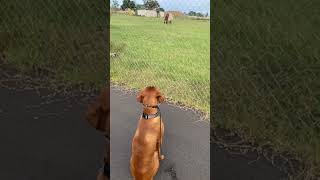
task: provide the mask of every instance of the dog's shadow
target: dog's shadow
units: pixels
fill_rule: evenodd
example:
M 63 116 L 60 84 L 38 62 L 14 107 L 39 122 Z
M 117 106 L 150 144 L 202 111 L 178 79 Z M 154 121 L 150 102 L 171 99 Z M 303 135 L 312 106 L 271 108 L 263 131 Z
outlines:
M 176 167 L 175 163 L 167 159 L 166 159 L 161 162 L 161 168 L 159 172 L 160 178 L 159 178 L 160 180 L 164 179 L 179 180 L 177 176 Z

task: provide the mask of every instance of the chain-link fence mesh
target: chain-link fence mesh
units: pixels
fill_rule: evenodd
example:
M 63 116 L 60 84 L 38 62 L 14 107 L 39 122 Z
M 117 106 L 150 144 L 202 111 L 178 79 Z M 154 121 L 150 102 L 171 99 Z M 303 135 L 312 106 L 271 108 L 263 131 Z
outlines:
M 176 103 L 183 104 L 201 110 L 202 112 L 209 113 L 210 99 L 210 21 L 209 17 L 210 5 L 210 0 L 198 0 L 187 3 L 183 1 L 173 1 L 161 0 L 157 1 L 160 6 L 152 5 L 153 1 L 129 1 L 134 3 L 134 7 L 127 6 L 122 0 L 111 1 L 111 21 L 110 26 L 111 48 L 110 52 L 111 60 L 111 79 L 112 83 L 122 84 L 128 87 L 136 89 L 140 89 L 146 86 L 153 85 L 159 87 L 166 96 Z M 165 15 L 170 13 L 169 22 L 172 16 L 173 18 L 172 22 L 164 23 Z
M 109 7 L 105 1 L 68 0 L 45 0 L 41 1 L 35 0 L 27 0 L 23 1 L 13 0 L 8 1 L 0 0 L 0 63 L 10 65 L 22 72 L 43 77 L 54 77 L 51 79 L 58 79 L 70 84 L 103 85 L 108 78 L 107 74 L 106 60 L 109 54 L 108 49 L 108 37 L 109 29 L 107 28 L 109 12 Z

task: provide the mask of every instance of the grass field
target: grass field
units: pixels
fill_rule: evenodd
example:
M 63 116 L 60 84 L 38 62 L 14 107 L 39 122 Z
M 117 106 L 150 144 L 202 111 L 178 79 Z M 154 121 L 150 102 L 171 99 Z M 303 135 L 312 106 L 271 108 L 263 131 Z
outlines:
M 164 93 L 167 96 L 173 100 L 198 109 L 209 114 L 210 84 L 210 25 L 209 21 L 205 21 L 185 19 L 175 19 L 171 25 L 165 25 L 162 18 L 154 18 L 120 15 L 114 13 L 111 17 L 111 52 L 117 53 L 116 57 L 111 59 L 111 78 L 112 82 L 124 84 L 132 88 L 142 88 L 148 85 L 154 85 L 159 87 Z
M 238 1 L 232 0 L 230 1 L 217 1 L 213 7 L 214 17 L 213 43 L 214 49 L 214 77 L 213 82 L 215 86 L 214 91 L 215 126 L 231 130 L 249 141 L 257 144 L 261 147 L 271 147 L 275 152 L 293 156 L 305 164 L 296 170 L 296 179 L 315 179 L 320 176 L 320 53 L 320 25 L 320 15 L 319 11 L 320 1 L 312 0 L 291 1 L 287 0 L 282 1 L 272 0 L 267 2 L 244 0 Z
M 59 82 L 70 85 L 77 85 L 81 84 L 88 87 L 100 87 L 104 85 L 107 79 L 106 74 L 107 70 L 106 61 L 107 51 L 106 36 L 108 32 L 106 19 L 108 7 L 102 2 L 91 2 L 83 0 L 47 0 L 43 1 L 27 0 L 22 3 L 16 0 L 1 2 L 0 11 L 0 55 L 4 55 L 2 62 L 14 67 L 20 72 L 24 74 L 30 74 L 41 77 L 49 77 L 54 83 Z

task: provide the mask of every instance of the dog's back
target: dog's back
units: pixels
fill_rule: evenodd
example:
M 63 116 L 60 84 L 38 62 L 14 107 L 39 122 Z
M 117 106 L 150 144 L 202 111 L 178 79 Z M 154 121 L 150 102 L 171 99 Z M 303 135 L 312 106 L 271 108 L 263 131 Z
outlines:
M 154 151 L 152 148 L 151 150 L 150 143 L 153 147 L 153 142 L 156 142 L 159 137 L 160 132 L 159 131 L 159 125 L 157 122 L 159 121 L 159 117 L 158 117 L 151 120 L 143 120 L 142 117 L 139 121 L 137 129 L 133 138 L 133 145 L 138 146 L 142 146 L 138 149 L 141 151 L 143 151 L 147 153 L 146 151 L 150 151 L 148 150 Z
M 159 160 L 163 160 L 164 158 L 160 151 L 160 147 L 162 142 L 162 138 L 164 131 L 164 126 L 162 122 L 161 114 L 158 105 L 162 103 L 165 98 L 159 90 L 160 89 L 150 86 L 142 90 L 137 97 L 138 102 L 144 105 L 143 113 L 140 119 L 134 136 L 132 142 L 132 152 L 130 162 L 130 168 L 132 176 L 136 180 L 152 180 L 156 174 L 159 168 Z
M 159 122 L 159 117 L 151 120 L 146 120 L 140 119 L 137 129 L 132 141 L 132 155 L 131 164 L 134 168 L 132 172 L 136 178 L 148 176 L 146 177 L 153 177 L 158 169 L 158 152 L 156 151 L 157 147 L 157 141 L 159 138 L 159 124 L 156 122 Z

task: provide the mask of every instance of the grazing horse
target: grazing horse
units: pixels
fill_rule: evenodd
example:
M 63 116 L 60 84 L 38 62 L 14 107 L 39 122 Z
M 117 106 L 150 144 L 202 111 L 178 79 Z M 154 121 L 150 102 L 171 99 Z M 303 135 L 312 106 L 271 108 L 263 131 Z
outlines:
M 171 25 L 172 23 L 173 17 L 172 13 L 166 13 L 164 19 L 164 23 L 167 24 L 168 24 L 168 21 Z

